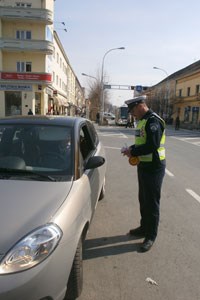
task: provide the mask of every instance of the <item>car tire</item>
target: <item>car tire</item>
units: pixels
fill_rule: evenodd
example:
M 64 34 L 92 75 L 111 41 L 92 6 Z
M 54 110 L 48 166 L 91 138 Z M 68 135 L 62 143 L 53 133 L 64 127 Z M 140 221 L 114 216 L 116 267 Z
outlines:
M 101 190 L 100 195 L 98 200 L 100 201 L 101 200 L 105 197 L 105 177 L 103 183 Z
M 80 239 L 75 255 L 72 267 L 67 285 L 67 291 L 64 300 L 73 300 L 77 299 L 80 295 L 82 290 L 83 284 L 83 266 L 82 247 L 82 239 Z

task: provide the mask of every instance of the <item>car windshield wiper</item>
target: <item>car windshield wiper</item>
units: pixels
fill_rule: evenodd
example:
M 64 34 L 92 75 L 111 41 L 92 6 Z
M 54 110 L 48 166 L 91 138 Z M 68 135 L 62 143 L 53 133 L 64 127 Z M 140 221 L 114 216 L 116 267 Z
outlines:
M 35 177 L 47 179 L 51 181 L 56 181 L 56 179 L 51 176 L 43 174 L 30 170 L 17 169 L 7 168 L 0 168 L 0 178 L 2 175 L 6 177 L 6 178 L 11 176 L 14 175 L 19 175 L 17 174 L 24 175 L 31 175 Z

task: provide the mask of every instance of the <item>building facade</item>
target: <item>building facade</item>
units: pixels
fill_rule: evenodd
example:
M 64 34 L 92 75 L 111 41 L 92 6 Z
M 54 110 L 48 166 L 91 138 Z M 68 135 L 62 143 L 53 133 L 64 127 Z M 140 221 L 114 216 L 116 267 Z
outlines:
M 147 96 L 148 102 L 151 107 L 166 120 L 166 122 L 170 124 L 174 124 L 177 116 L 179 116 L 181 128 L 196 129 L 200 129 L 200 60 L 170 75 L 162 81 L 155 85 L 149 88 L 145 93 Z
M 176 82 L 176 99 L 174 103 L 174 114 L 180 117 L 182 127 L 192 129 L 200 129 L 200 70 L 196 71 L 177 79 Z
M 76 110 L 76 76 L 71 66 L 57 34 L 54 30 L 54 0 L 0 0 L 0 117 L 15 115 L 26 115 L 30 108 L 35 115 L 54 114 L 63 114 L 74 115 Z M 83 97 L 80 102 L 84 103 L 84 96 L 82 92 Z M 80 91 L 82 88 L 79 83 Z

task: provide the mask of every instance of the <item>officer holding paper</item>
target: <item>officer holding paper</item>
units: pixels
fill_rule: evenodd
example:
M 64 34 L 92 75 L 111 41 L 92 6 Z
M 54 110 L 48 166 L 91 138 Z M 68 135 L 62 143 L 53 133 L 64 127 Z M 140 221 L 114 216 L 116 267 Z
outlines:
M 160 206 L 161 188 L 165 172 L 166 161 L 165 158 L 165 150 L 164 146 L 165 142 L 165 122 L 155 113 L 150 109 L 148 107 L 145 102 L 145 96 L 141 96 L 125 101 L 128 106 L 129 110 L 138 121 L 137 127 L 135 131 L 135 144 L 123 150 L 122 153 L 130 158 L 131 157 L 139 157 L 139 163 L 137 166 L 139 190 L 139 199 L 141 219 L 139 228 L 129 230 L 129 234 L 138 237 L 145 237 L 140 249 L 143 252 L 150 250 L 157 236 L 160 213 Z

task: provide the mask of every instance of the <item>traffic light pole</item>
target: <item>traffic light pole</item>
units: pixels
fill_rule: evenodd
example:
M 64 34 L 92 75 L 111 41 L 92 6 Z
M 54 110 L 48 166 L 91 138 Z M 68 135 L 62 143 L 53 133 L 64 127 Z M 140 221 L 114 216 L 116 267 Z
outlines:
M 138 86 L 122 85 L 106 84 L 104 84 L 104 89 L 109 89 L 124 90 L 134 90 L 140 92 L 147 90 L 149 88 L 146 86 Z

